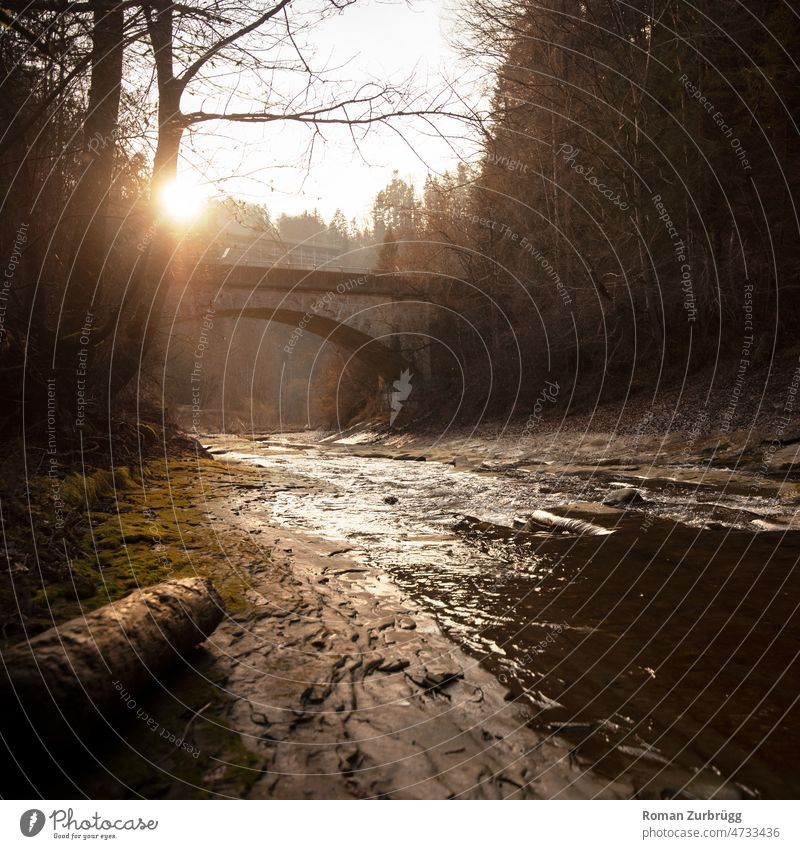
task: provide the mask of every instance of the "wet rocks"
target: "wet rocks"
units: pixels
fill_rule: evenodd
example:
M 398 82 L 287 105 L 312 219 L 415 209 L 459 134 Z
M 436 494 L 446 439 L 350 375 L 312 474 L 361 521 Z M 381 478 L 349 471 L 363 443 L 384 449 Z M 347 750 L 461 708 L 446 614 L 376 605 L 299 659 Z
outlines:
M 643 506 L 648 503 L 639 490 L 633 487 L 624 487 L 612 491 L 602 502 L 604 506 L 623 507 L 628 507 Z
M 659 764 L 665 765 L 669 763 L 668 759 L 663 756 L 651 746 L 647 745 L 643 746 L 633 746 L 621 745 L 616 747 L 618 751 L 628 756 L 637 760 L 647 760 Z
M 594 729 L 595 724 L 590 722 L 554 722 L 548 724 L 548 728 L 552 733 L 556 733 L 564 735 L 575 734 L 587 734 Z
M 563 705 L 549 697 L 539 690 L 537 691 L 528 692 L 527 695 L 529 701 L 540 710 L 550 710 L 564 707 Z
M 442 694 L 446 689 L 457 681 L 464 678 L 463 670 L 454 666 L 447 666 L 437 662 L 433 662 L 411 672 L 406 672 L 407 677 L 424 690 L 433 693 Z
M 522 529 L 523 532 L 534 533 L 542 531 L 560 534 L 584 534 L 597 536 L 609 534 L 613 532 L 595 524 L 579 519 L 559 516 L 544 510 L 537 510 L 529 515 Z
M 409 660 L 402 658 L 397 658 L 395 659 L 389 659 L 383 662 L 378 668 L 379 671 L 386 673 L 395 673 L 403 671 L 411 665 Z

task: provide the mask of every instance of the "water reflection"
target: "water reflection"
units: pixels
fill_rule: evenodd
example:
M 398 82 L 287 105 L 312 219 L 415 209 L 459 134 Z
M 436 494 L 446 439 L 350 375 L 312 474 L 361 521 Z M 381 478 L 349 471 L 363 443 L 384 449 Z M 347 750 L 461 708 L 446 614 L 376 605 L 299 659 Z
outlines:
M 458 517 L 466 513 L 508 525 L 515 516 L 568 501 L 600 501 L 612 483 L 631 484 L 631 478 L 518 469 L 465 472 L 448 465 L 359 456 L 321 447 L 297 451 L 270 446 L 251 455 L 252 462 L 292 473 L 313 483 L 301 489 L 276 491 L 269 506 L 276 520 L 352 546 L 350 554 L 385 569 L 404 592 L 435 615 L 444 630 L 502 679 L 541 732 L 558 732 L 573 741 L 576 755 L 588 759 L 609 777 L 627 771 L 648 794 L 668 794 L 686 784 L 686 775 L 711 771 L 741 784 L 743 791 L 768 796 L 797 796 L 800 784 L 785 752 L 800 750 L 800 724 L 797 710 L 800 645 L 798 622 L 800 532 L 754 533 L 746 529 L 754 517 L 770 513 L 762 501 L 723 484 L 698 485 L 651 486 L 648 509 L 612 515 L 616 532 L 607 536 L 539 536 L 513 540 L 452 531 Z

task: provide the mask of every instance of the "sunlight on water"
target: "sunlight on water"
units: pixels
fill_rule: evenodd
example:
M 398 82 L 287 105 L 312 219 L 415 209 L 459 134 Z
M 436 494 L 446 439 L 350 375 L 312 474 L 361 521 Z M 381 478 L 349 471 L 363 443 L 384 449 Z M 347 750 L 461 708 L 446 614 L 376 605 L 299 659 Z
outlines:
M 448 464 L 349 454 L 337 448 L 304 445 L 302 451 L 266 443 L 246 459 L 283 476 L 289 471 L 297 484 L 276 487 L 265 504 L 277 522 L 350 546 L 349 555 L 384 570 L 409 599 L 433 614 L 442 629 L 505 681 L 538 730 L 566 734 L 578 752 L 610 776 L 626 770 L 659 787 L 684 781 L 674 770 L 705 775 L 707 769 L 768 795 L 797 781 L 793 775 L 778 775 L 791 725 L 779 723 L 781 714 L 792 708 L 790 676 L 798 672 L 791 635 L 777 623 L 797 622 L 792 600 L 800 591 L 794 568 L 800 552 L 799 534 L 784 535 L 779 549 L 770 534 L 744 533 L 754 517 L 770 513 L 763 502 L 723 488 L 679 486 L 649 490 L 647 511 L 628 511 L 614 534 L 602 537 L 541 535 L 522 544 L 454 531 L 454 525 L 465 514 L 507 526 L 517 517 L 569 501 L 600 501 L 611 487 L 631 484 L 630 478 L 504 468 L 489 472 L 461 471 Z M 702 531 L 711 508 L 717 530 Z M 774 655 L 771 664 L 759 662 L 767 649 Z M 788 593 L 773 595 L 782 582 Z

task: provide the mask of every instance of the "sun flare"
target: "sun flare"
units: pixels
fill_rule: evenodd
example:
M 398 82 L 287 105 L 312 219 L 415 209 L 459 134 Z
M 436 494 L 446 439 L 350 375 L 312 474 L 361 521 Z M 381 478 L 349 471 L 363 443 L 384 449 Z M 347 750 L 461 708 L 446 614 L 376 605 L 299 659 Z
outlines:
M 196 219 L 204 210 L 208 202 L 208 198 L 203 189 L 199 184 L 183 177 L 179 177 L 164 184 L 158 192 L 158 204 L 163 214 L 176 223 L 186 224 Z

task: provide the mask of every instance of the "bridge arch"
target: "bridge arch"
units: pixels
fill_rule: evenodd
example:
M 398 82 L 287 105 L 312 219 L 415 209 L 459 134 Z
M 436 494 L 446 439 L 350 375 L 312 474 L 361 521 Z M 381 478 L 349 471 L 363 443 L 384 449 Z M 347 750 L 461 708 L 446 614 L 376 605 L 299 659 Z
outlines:
M 313 313 L 283 308 L 259 307 L 245 307 L 241 309 L 220 309 L 215 315 L 236 319 L 253 318 L 268 322 L 274 322 L 295 328 L 297 335 L 292 336 L 289 344 L 292 349 L 306 331 L 326 341 L 329 341 L 353 353 L 366 362 L 381 376 L 387 379 L 393 379 L 402 371 L 411 367 L 409 361 L 401 354 L 393 350 L 378 339 L 364 332 L 331 318 Z

